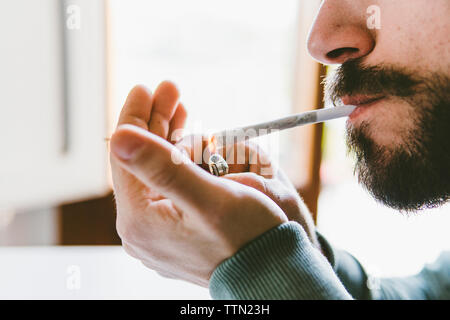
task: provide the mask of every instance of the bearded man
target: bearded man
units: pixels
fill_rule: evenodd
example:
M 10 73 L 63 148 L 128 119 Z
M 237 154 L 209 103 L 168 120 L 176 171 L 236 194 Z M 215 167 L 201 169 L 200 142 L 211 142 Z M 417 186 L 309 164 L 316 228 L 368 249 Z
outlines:
M 187 111 L 180 102 L 178 89 L 171 82 L 163 82 L 153 94 L 141 86 L 135 87 L 128 97 L 120 117 L 119 126 L 111 141 L 111 158 L 118 214 L 117 227 L 125 248 L 129 254 L 139 259 L 147 266 L 169 277 L 186 280 L 209 288 L 213 298 L 226 299 L 450 299 L 450 254 L 443 254 L 434 265 L 426 266 L 420 274 L 405 278 L 380 279 L 380 287 L 376 290 L 367 287 L 368 276 L 357 260 L 346 252 L 336 250 L 316 231 L 306 207 L 283 172 L 274 167 L 269 175 L 258 175 L 259 163 L 231 168 L 233 173 L 220 178 L 211 175 L 190 161 L 175 164 L 171 159 L 179 150 L 167 141 L 174 131 L 184 126 Z M 448 201 L 450 191 L 450 2 L 446 0 L 324 0 L 309 35 L 308 50 L 315 59 L 325 64 L 339 64 L 336 72 L 327 79 L 326 98 L 335 104 L 357 105 L 347 123 L 349 149 L 356 153 L 356 171 L 360 182 L 379 202 L 403 212 L 418 211 L 443 205 Z M 378 6 L 383 16 L 381 29 L 368 29 L 365 11 L 372 5 Z

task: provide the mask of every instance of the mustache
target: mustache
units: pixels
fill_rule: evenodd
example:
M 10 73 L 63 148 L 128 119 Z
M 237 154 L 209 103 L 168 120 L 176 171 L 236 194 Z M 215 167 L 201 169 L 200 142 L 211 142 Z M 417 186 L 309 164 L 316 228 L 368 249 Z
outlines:
M 329 76 L 324 80 L 325 90 L 325 102 L 331 102 L 334 106 L 342 104 L 341 98 L 345 96 L 361 95 L 374 96 L 394 96 L 405 99 L 417 94 L 417 88 L 423 81 L 411 73 L 404 69 L 388 65 L 364 66 L 360 59 L 353 59 L 345 62 L 341 65 Z

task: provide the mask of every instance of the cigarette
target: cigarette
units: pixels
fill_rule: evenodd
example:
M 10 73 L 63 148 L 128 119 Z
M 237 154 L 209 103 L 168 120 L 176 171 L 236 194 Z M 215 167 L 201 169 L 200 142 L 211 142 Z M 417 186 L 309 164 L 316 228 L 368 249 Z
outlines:
M 309 124 L 319 123 L 335 119 L 349 116 L 357 106 L 351 105 L 345 105 L 334 107 L 314 110 L 270 121 L 234 129 L 217 132 L 212 135 L 216 141 L 218 147 L 222 147 L 228 144 L 234 144 L 271 133 Z

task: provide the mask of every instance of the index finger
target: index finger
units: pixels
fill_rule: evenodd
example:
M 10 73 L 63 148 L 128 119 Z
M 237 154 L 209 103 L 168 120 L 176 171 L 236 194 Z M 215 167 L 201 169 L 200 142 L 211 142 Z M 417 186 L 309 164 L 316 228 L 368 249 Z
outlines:
M 129 124 L 137 126 L 143 129 L 148 130 L 148 121 L 149 123 L 152 107 L 152 100 L 153 100 L 151 92 L 145 86 L 141 85 L 136 85 L 130 92 L 128 96 L 120 114 L 117 127 L 124 124 Z

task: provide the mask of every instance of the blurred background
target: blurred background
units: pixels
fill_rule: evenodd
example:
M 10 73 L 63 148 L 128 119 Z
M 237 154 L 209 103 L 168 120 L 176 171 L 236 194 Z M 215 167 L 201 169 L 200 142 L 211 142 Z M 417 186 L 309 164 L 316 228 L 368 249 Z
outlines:
M 207 289 L 160 277 L 124 253 L 115 230 L 115 211 L 108 165 L 108 138 L 113 131 L 118 114 L 129 90 L 138 82 L 154 89 L 163 79 L 176 82 L 182 93 L 182 100 L 189 111 L 188 132 L 201 132 L 229 128 L 323 107 L 321 81 L 328 69 L 313 61 L 306 52 L 306 36 L 320 2 L 316 0 L 230 0 L 226 2 L 213 0 L 0 0 L 0 254 L 0 298 L 93 298 L 210 299 Z M 445 231 L 450 221 L 449 206 L 412 216 L 406 216 L 377 204 L 358 184 L 353 174 L 353 159 L 346 154 L 344 136 L 345 120 L 336 120 L 325 124 L 296 129 L 259 140 L 261 144 L 287 172 L 312 212 L 320 230 L 333 245 L 347 250 L 356 256 L 374 276 L 408 275 L 419 271 L 423 264 L 434 260 L 441 251 L 449 248 L 450 235 Z

